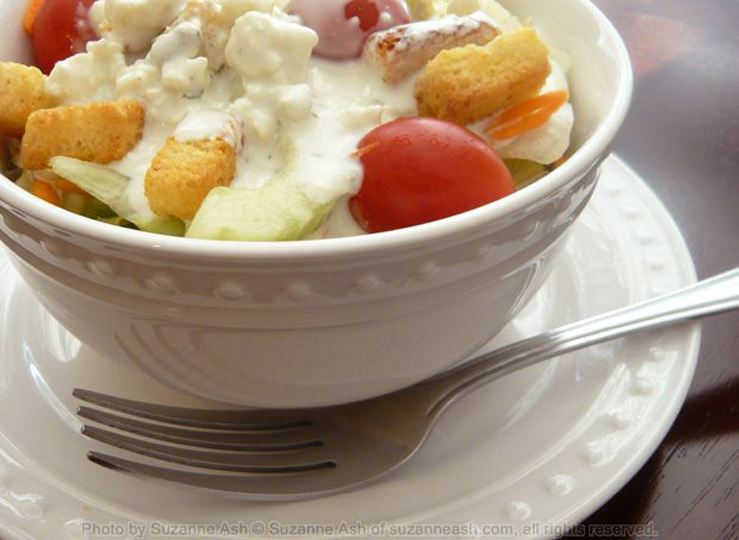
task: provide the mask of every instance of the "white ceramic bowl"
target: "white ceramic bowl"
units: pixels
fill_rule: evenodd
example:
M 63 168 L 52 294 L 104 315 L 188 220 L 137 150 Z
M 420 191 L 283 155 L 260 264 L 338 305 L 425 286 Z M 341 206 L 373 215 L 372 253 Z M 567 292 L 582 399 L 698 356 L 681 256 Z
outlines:
M 0 182 L 0 236 L 18 270 L 53 316 L 86 344 L 110 356 L 130 360 L 168 386 L 209 399 L 247 406 L 286 407 L 321 406 L 376 396 L 431 377 L 459 361 L 497 333 L 537 290 L 560 251 L 569 228 L 587 203 L 596 183 L 598 167 L 627 112 L 632 86 L 629 58 L 622 42 L 609 21 L 587 0 L 514 0 L 502 2 L 523 19 L 531 16 L 549 43 L 572 57 L 570 80 L 576 113 L 575 154 L 567 163 L 540 182 L 496 203 L 458 216 L 409 229 L 356 238 L 266 244 L 199 241 L 154 235 L 108 226 L 50 206 L 7 181 Z M 6 29 L 0 36 L 0 59 L 29 61 L 28 44 L 20 25 L 25 1 L 0 0 L 0 16 Z

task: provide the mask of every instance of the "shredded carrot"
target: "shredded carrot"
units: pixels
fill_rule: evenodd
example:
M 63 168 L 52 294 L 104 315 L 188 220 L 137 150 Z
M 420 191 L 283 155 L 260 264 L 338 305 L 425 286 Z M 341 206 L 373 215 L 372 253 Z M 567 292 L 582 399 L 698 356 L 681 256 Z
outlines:
M 557 109 L 566 103 L 569 97 L 567 90 L 562 90 L 539 95 L 521 103 L 504 111 L 500 118 L 500 123 L 508 123 L 522 116 L 533 113 L 542 108 L 556 107 Z
M 558 109 L 568 102 L 569 96 L 567 90 L 563 90 L 540 95 L 519 104 L 506 110 L 488 126 L 487 132 L 492 138 L 500 140 L 507 139 L 538 128 L 544 125 Z
M 87 194 L 87 192 L 83 190 L 73 183 L 63 178 L 50 170 L 41 170 L 33 173 L 33 179 L 48 183 L 55 187 L 59 191 L 69 193 Z
M 24 26 L 26 33 L 32 34 L 35 23 L 37 15 L 41 7 L 45 0 L 30 0 L 24 16 Z
M 59 178 L 55 180 L 55 185 L 58 190 L 64 192 L 84 194 L 88 193 L 73 183 L 63 178 Z
M 365 155 L 376 150 L 380 146 L 380 142 L 373 142 L 359 149 L 355 152 L 351 154 L 351 157 L 360 158 Z
M 568 159 L 569 158 L 565 155 L 564 155 L 553 163 L 552 165 L 554 169 L 558 168 L 564 164 Z
M 45 201 L 56 206 L 61 206 L 62 201 L 60 196 L 56 189 L 50 184 L 44 181 L 34 180 L 32 184 L 31 191 L 33 194 Z

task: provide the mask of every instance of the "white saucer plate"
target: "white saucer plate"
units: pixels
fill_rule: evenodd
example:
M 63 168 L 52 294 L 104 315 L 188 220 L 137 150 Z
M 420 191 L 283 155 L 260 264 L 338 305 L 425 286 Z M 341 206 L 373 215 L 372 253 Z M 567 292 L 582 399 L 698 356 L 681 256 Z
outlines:
M 484 388 L 449 411 L 418 456 L 395 473 L 363 489 L 333 497 L 293 503 L 255 503 L 191 490 L 181 486 L 153 483 L 115 473 L 86 461 L 89 449 L 117 453 L 82 437 L 71 392 L 76 386 L 161 403 L 213 407 L 159 386 L 132 366 L 99 356 L 81 345 L 44 311 L 15 273 L 4 254 L 0 256 L 0 534 L 3 539 L 184 538 L 233 538 L 340 537 L 359 532 L 367 536 L 462 537 L 547 537 L 586 518 L 610 498 L 640 469 L 662 440 L 685 399 L 698 355 L 700 326 L 688 325 L 596 346 L 517 373 Z M 617 157 L 606 160 L 597 193 L 572 232 L 565 253 L 539 294 L 488 348 L 684 286 L 696 280 L 693 263 L 676 225 L 644 183 Z M 161 524 L 178 524 L 177 536 L 165 536 Z M 413 530 L 391 527 L 414 524 Z

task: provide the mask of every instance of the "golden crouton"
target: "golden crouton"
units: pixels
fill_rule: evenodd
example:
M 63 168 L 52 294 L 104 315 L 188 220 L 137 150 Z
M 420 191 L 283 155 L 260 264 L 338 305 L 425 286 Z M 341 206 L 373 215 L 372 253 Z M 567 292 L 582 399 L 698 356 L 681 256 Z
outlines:
M 23 167 L 29 170 L 38 170 L 47 168 L 52 157 L 63 156 L 101 164 L 105 164 L 125 157 L 139 142 L 143 133 L 145 117 L 145 107 L 137 101 L 114 101 L 59 107 L 35 112 L 29 117 L 22 143 L 21 155 Z
M 28 117 L 35 111 L 53 106 L 52 98 L 45 93 L 45 75 L 37 68 L 9 62 L 0 62 L 0 134 L 19 136 L 23 134 Z
M 459 48 L 443 51 L 429 63 L 417 83 L 415 92 L 420 114 L 454 122 L 463 125 L 474 123 L 536 95 L 545 83 L 551 71 L 547 48 L 539 39 L 535 31 L 530 28 L 523 28 L 515 32 L 499 36 L 485 46 L 469 45 Z
M 479 12 L 470 16 L 462 17 L 454 15 L 406 25 L 398 26 L 388 30 L 371 34 L 365 45 L 365 54 L 368 60 L 382 70 L 384 81 L 389 84 L 395 84 L 410 76 L 419 70 L 430 60 L 438 55 L 441 51 L 470 44 L 483 45 L 488 43 L 500 33 L 489 18 Z
M 191 220 L 210 191 L 216 187 L 229 185 L 235 176 L 236 162 L 236 152 L 233 145 L 221 138 L 210 140 L 202 140 L 182 142 L 172 137 L 167 142 L 154 159 L 145 179 L 145 192 L 152 210 L 157 214 L 164 217 L 175 217 L 185 220 Z

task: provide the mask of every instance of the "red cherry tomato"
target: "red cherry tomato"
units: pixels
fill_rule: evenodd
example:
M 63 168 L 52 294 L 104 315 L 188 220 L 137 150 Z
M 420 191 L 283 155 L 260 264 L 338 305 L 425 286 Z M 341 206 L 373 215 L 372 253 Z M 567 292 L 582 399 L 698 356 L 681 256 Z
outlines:
M 84 50 L 87 42 L 98 38 L 89 21 L 88 12 L 94 0 L 45 0 L 38 12 L 33 28 L 32 40 L 33 50 L 37 65 L 44 72 L 48 74 L 53 68 L 56 63 Z
M 367 37 L 374 32 L 409 23 L 411 18 L 406 5 L 400 0 L 292 0 L 289 8 L 291 13 L 298 15 L 304 24 L 317 32 L 319 36 L 319 43 L 314 51 L 317 55 L 334 59 L 341 59 L 359 57 Z
M 441 219 L 479 207 L 511 194 L 515 191 L 514 181 L 504 163 L 485 141 L 469 130 L 455 124 L 430 118 L 418 117 L 399 119 L 383 125 L 370 132 L 359 144 L 359 152 L 364 169 L 364 179 L 361 191 L 349 201 L 354 217 L 365 230 L 372 233 L 404 228 Z
M 350 20 L 354 17 L 358 17 L 360 22 L 360 28 L 364 31 L 370 31 L 378 25 L 380 15 L 380 11 L 375 1 L 371 0 L 353 0 L 345 4 L 344 9 L 344 13 L 345 19 Z

